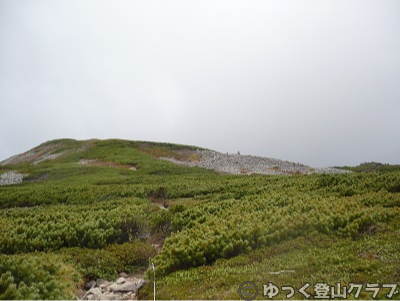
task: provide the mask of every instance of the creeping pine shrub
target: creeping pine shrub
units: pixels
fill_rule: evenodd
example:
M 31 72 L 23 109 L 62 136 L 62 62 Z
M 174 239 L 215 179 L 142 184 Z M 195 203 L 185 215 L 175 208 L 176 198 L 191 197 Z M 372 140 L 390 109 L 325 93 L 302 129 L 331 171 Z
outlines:
M 60 258 L 49 254 L 36 254 L 15 255 L 8 255 L 0 254 L 0 300 L 25 299 L 29 299 L 33 300 L 42 299 L 72 299 L 74 297 L 71 291 L 73 280 L 79 276 L 72 267 L 59 263 Z
M 123 271 L 127 272 L 132 271 L 140 267 L 148 267 L 148 260 L 156 255 L 156 250 L 149 244 L 137 240 L 131 243 L 117 244 L 108 245 L 105 250 L 114 256 L 118 261 Z
M 78 248 L 78 247 L 62 249 L 60 252 L 70 261 L 75 265 L 85 278 L 90 279 L 95 279 L 99 278 L 108 279 L 113 279 L 117 276 L 119 272 L 131 272 L 141 268 L 142 267 L 148 267 L 148 259 L 154 256 L 156 252 L 152 245 L 136 240 L 130 243 L 108 245 L 103 249 L 97 250 L 99 249 Z
M 93 249 L 74 247 L 70 248 L 61 249 L 60 253 L 64 255 L 66 259 L 72 263 L 85 278 L 90 279 L 104 278 L 105 279 L 112 279 L 116 277 L 119 271 L 122 271 L 121 266 L 117 259 L 110 253 L 104 250 Z
M 156 212 L 150 217 L 150 225 L 154 233 L 159 233 L 163 238 L 168 237 L 172 230 L 172 223 L 173 213 L 170 211 L 164 210 L 160 210 Z

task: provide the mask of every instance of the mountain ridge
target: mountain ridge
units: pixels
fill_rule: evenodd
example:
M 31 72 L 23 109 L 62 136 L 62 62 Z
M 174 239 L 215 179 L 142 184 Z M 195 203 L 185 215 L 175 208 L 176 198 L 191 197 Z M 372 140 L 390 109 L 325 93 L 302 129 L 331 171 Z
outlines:
M 0 166 L 17 166 L 23 164 L 37 165 L 45 161 L 55 160 L 72 153 L 80 153 L 96 145 L 98 141 L 111 142 L 122 142 L 127 143 L 132 147 L 157 159 L 171 162 L 177 164 L 192 167 L 198 167 L 223 173 L 232 174 L 248 174 L 281 175 L 323 173 L 343 173 L 350 172 L 333 167 L 321 168 L 314 168 L 300 163 L 296 163 L 279 159 L 258 156 L 222 153 L 216 151 L 195 146 L 175 144 L 162 142 L 140 141 L 134 141 L 118 139 L 108 139 L 104 140 L 96 139 L 83 140 L 67 139 L 57 139 L 45 142 L 23 153 L 15 155 L 0 162 Z M 115 160 L 104 162 L 98 158 L 86 158 L 83 154 L 77 163 L 81 164 L 118 166 L 122 162 L 114 162 Z M 0 180 L 0 184 L 10 184 L 22 182 L 24 176 L 13 171 L 12 173 L 4 174 Z M 131 168 L 137 169 L 132 164 Z

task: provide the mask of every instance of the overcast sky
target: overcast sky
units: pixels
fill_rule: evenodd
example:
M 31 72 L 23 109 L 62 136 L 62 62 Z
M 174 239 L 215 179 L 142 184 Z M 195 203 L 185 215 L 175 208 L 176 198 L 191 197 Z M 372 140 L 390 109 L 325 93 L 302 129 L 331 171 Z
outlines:
M 0 0 L 0 161 L 51 139 L 66 138 L 82 139 L 97 138 L 119 138 L 133 140 L 159 141 L 195 145 L 225 152 L 258 155 L 298 162 L 316 167 L 339 165 L 355 165 L 364 162 L 400 163 L 400 1 L 348 1 L 231 1 L 40 1 Z

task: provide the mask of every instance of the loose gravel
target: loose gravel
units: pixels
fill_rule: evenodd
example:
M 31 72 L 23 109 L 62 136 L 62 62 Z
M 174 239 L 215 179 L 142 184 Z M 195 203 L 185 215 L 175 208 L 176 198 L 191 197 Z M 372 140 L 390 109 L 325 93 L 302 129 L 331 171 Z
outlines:
M 327 173 L 348 173 L 349 171 L 338 169 L 332 167 L 320 168 L 313 168 L 309 166 L 297 163 L 271 158 L 255 156 L 235 154 L 225 154 L 214 151 L 206 150 L 198 150 L 194 153 L 199 160 L 188 161 L 180 161 L 173 158 L 162 157 L 161 159 L 172 162 L 176 164 L 180 164 L 188 166 L 195 166 L 217 171 L 218 172 L 232 174 L 254 174 L 277 175 Z M 0 175 L 0 185 L 9 185 L 21 183 L 26 174 L 22 174 L 15 171 L 9 171 Z M 62 152 L 57 154 L 45 154 L 31 164 L 35 165 L 44 160 L 54 159 L 63 154 Z M 86 165 L 92 163 L 92 160 L 81 160 L 78 164 Z M 8 160 L 2 162 L 3 164 L 16 159 L 13 157 Z
M 15 171 L 8 171 L 10 172 L 6 172 L 0 175 L 0 185 L 8 185 L 17 184 L 22 182 L 24 177 L 28 175 L 24 174 L 22 174 Z
M 219 172 L 231 174 L 262 174 L 271 175 L 294 174 L 332 173 L 345 173 L 349 172 L 331 167 L 323 168 L 314 168 L 299 163 L 295 163 L 272 158 L 235 154 L 225 154 L 214 151 L 206 150 L 197 150 L 196 153 L 200 159 L 197 161 L 180 161 L 173 158 L 168 158 L 164 157 L 160 158 L 177 164 L 182 164 L 188 166 L 196 166 L 217 171 Z

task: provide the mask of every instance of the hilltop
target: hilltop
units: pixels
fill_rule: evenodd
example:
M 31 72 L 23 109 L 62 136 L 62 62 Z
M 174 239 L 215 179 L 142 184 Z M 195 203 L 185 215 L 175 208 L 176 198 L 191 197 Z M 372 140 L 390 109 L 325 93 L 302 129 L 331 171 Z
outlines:
M 315 298 L 317 283 L 340 284 L 349 288 L 350 283 L 397 283 L 400 279 L 400 171 L 351 172 L 334 169 L 319 170 L 300 164 L 276 159 L 220 153 L 194 146 L 128 140 L 84 140 L 61 139 L 44 143 L 22 154 L 11 157 L 0 164 L 1 185 L 0 196 L 0 299 L 104 299 L 153 299 L 153 271 L 147 268 L 154 262 L 157 285 L 157 299 L 241 299 L 240 294 L 255 290 L 240 291 L 243 281 L 252 281 L 259 289 L 257 299 L 264 299 L 262 285 L 272 282 L 278 287 L 291 286 L 296 289 L 294 299 L 304 298 L 297 290 L 309 282 L 308 294 Z M 371 299 L 372 293 L 363 289 L 358 298 Z M 389 288 L 382 288 L 377 298 L 386 298 Z M 285 292 L 279 291 L 274 299 L 286 299 Z M 354 290 L 348 297 L 356 299 Z
M 349 172 L 342 169 L 334 168 L 314 168 L 301 164 L 272 158 L 235 154 L 225 154 L 215 151 L 193 146 L 181 145 L 166 143 L 147 142 L 141 141 L 128 141 L 120 140 L 120 142 L 128 145 L 132 148 L 151 155 L 155 158 L 168 161 L 177 164 L 189 166 L 195 166 L 229 174 L 258 174 L 271 175 L 294 174 L 331 173 L 342 173 Z M 98 166 L 123 167 L 110 156 L 110 161 L 104 161 L 99 158 L 85 158 L 83 152 L 91 148 L 96 148 L 99 144 L 111 142 L 119 140 L 108 140 L 103 141 L 95 139 L 83 141 L 78 141 L 70 139 L 61 139 L 44 143 L 28 151 L 18 155 L 13 156 L 1 162 L 0 165 L 10 165 L 15 166 L 27 164 L 34 166 L 41 162 L 71 157 L 72 154 L 82 154 L 75 163 L 83 165 Z M 0 185 L 21 183 L 28 174 L 23 174 L 12 171 L 13 172 L 4 173 L 0 179 Z M 137 169 L 132 163 L 126 165 L 132 169 Z

